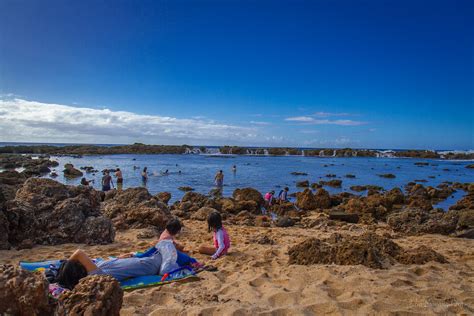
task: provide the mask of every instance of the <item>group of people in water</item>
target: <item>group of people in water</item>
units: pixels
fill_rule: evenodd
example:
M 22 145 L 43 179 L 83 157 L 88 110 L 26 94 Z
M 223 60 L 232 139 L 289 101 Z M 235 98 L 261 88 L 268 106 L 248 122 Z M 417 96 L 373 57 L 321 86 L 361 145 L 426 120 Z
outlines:
M 199 263 L 196 259 L 188 255 L 184 246 L 178 243 L 176 239 L 182 228 L 181 222 L 175 217 L 168 222 L 165 229 L 151 248 L 142 253 L 128 253 L 115 258 L 101 261 L 94 261 L 83 251 L 79 249 L 74 252 L 68 259 L 62 262 L 54 281 L 64 288 L 71 289 L 78 284 L 80 279 L 89 275 L 99 274 L 110 275 L 120 281 L 130 278 L 149 275 L 165 275 L 175 270 L 180 267 L 189 266 L 196 269 L 205 268 L 204 264 Z M 227 254 L 231 245 L 230 238 L 222 223 L 222 219 L 220 213 L 214 212 L 209 214 L 207 219 L 208 227 L 208 231 L 213 233 L 213 246 L 202 245 L 198 250 L 198 252 L 205 255 L 209 255 L 211 259 L 215 260 Z

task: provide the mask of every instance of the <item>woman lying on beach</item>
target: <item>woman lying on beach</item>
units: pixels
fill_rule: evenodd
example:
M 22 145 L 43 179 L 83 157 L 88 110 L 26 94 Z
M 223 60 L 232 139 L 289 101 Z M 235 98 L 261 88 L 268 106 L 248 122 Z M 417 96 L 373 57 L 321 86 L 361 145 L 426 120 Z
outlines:
M 110 275 L 120 281 L 129 278 L 150 275 L 162 275 L 183 266 L 190 265 L 200 265 L 195 259 L 181 252 L 177 251 L 171 238 L 181 230 L 181 225 L 178 220 L 171 220 L 166 227 L 170 238 L 162 238 L 156 245 L 145 252 L 139 254 L 131 253 L 107 260 L 95 262 L 83 251 L 79 249 L 75 251 L 64 265 L 59 274 L 58 283 L 72 288 L 78 283 L 80 279 L 88 275 L 92 275 L 101 274 Z

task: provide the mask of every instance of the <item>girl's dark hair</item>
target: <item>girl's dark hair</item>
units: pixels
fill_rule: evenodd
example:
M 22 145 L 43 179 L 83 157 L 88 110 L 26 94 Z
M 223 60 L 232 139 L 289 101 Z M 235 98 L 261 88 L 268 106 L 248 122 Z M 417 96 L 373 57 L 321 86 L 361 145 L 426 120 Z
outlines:
M 71 260 L 66 260 L 61 263 L 58 273 L 56 277 L 56 282 L 62 287 L 72 290 L 79 282 L 79 280 L 87 276 L 88 275 L 87 271 L 83 265 L 77 261 Z
M 143 171 L 147 171 L 147 167 L 144 167 Z
M 217 231 L 218 230 L 222 228 L 222 219 L 220 213 L 216 212 L 211 212 L 213 213 L 210 213 L 207 220 L 208 224 L 208 230 L 209 232 L 213 230 Z
M 169 220 L 166 226 L 166 230 L 172 235 L 175 235 L 179 233 L 182 227 L 182 226 L 179 220 L 175 218 L 176 219 L 173 219 Z

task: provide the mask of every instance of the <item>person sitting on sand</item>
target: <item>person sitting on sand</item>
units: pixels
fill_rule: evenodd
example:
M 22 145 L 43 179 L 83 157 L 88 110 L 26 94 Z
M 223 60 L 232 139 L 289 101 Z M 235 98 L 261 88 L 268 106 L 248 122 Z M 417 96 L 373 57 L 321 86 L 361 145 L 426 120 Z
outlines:
M 227 254 L 231 244 L 229 236 L 222 224 L 222 219 L 220 213 L 214 212 L 209 215 L 207 220 L 208 224 L 208 230 L 209 232 L 213 231 L 213 237 L 214 247 L 210 247 L 203 245 L 199 248 L 199 253 L 204 254 L 211 255 L 211 258 L 214 260 L 222 256 Z
M 158 242 L 164 240 L 172 240 L 175 246 L 178 251 L 184 251 L 184 246 L 180 245 L 176 240 L 176 235 L 179 234 L 182 228 L 181 222 L 177 219 L 176 218 L 168 221 L 168 222 L 165 229 L 161 234 L 159 238 Z
M 265 208 L 267 208 L 267 209 L 271 207 L 273 203 L 273 199 L 274 197 L 275 191 L 272 190 L 272 191 L 266 193 L 264 197 L 265 203 Z
M 215 179 L 215 184 L 217 187 L 221 187 L 223 186 L 223 182 L 224 178 L 223 170 L 219 170 L 219 171 L 215 176 L 214 181 Z
M 122 172 L 119 167 L 118 169 L 117 167 L 115 174 L 115 175 L 117 179 L 116 181 L 117 185 L 117 189 L 120 190 L 122 189 L 123 185 L 123 177 Z
M 111 186 L 113 188 L 114 187 L 112 177 L 111 178 L 110 173 L 107 169 L 104 173 L 104 175 L 102 178 L 101 185 L 102 183 L 102 191 L 106 192 L 110 190 L 111 190 Z
M 280 203 L 283 203 L 288 202 L 288 193 L 289 189 L 290 188 L 286 187 L 284 189 L 279 192 L 279 194 L 278 198 Z

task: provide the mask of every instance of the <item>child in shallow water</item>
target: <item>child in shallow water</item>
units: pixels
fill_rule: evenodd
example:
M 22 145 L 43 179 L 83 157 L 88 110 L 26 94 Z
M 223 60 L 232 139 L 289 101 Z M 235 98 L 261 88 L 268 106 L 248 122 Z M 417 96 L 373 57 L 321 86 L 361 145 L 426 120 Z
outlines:
M 230 247 L 230 239 L 225 229 L 222 224 L 222 219 L 220 213 L 214 212 L 209 215 L 207 220 L 208 224 L 208 228 L 209 232 L 213 230 L 213 237 L 214 247 L 202 246 L 199 248 L 199 252 L 203 254 L 211 255 L 211 258 L 214 260 L 226 254 Z

